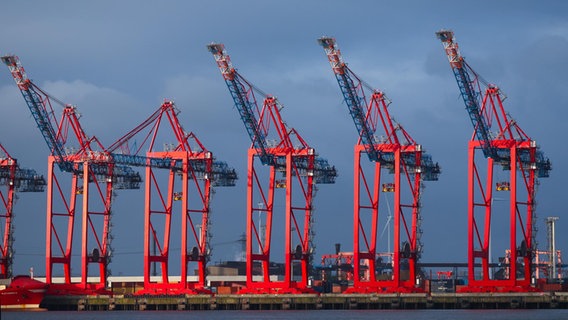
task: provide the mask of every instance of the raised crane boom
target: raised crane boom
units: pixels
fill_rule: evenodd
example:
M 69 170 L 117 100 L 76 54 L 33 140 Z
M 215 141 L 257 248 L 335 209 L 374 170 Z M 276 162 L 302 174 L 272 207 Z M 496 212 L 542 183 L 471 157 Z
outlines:
M 238 73 L 232 65 L 229 54 L 227 54 L 223 44 L 216 44 L 214 43 L 207 46 L 208 50 L 212 53 L 229 90 L 234 102 L 251 140 L 253 147 L 257 149 L 259 153 L 259 158 L 264 165 L 279 166 L 284 166 L 285 159 L 281 158 L 276 158 L 269 151 L 270 148 L 267 139 L 266 127 L 261 123 L 257 117 L 261 112 L 254 93 L 256 91 L 264 96 L 269 103 L 280 105 L 275 97 L 270 97 L 254 86 Z M 313 168 L 309 168 L 307 163 L 304 157 L 295 157 L 294 160 L 298 168 L 302 170 L 314 175 L 316 183 L 325 183 L 327 184 L 335 182 L 336 171 L 334 167 L 329 165 L 327 160 L 319 157 L 315 158 Z M 290 138 L 290 133 L 295 133 L 294 130 L 289 130 L 282 124 L 279 129 L 283 136 L 282 147 L 293 147 Z
M 74 157 L 65 151 L 66 136 L 61 133 L 61 124 L 56 120 L 51 102 L 56 102 L 64 107 L 64 114 L 69 118 L 73 119 L 72 123 L 81 143 L 89 149 L 92 142 L 99 142 L 94 138 L 88 138 L 78 122 L 76 107 L 64 103 L 46 93 L 29 79 L 18 57 L 13 55 L 8 55 L 0 58 L 9 68 L 15 81 L 25 100 L 39 129 L 42 134 L 60 169 L 65 172 L 82 172 L 82 165 L 73 166 Z M 181 169 L 181 163 L 167 158 L 155 158 L 133 154 L 114 152 L 126 144 L 130 138 L 137 133 L 136 128 L 106 149 L 100 145 L 102 151 L 84 150 L 82 156 L 88 151 L 86 155 L 98 161 L 108 161 L 120 165 L 114 168 L 114 177 L 130 177 L 124 181 L 132 180 L 139 182 L 134 185 L 124 186 L 124 188 L 137 187 L 141 179 L 137 177 L 138 173 L 133 171 L 129 166 L 142 167 L 148 167 L 167 169 L 172 168 Z M 207 169 L 203 163 L 196 162 L 192 163 L 195 171 L 204 173 L 208 170 L 212 170 L 214 185 L 234 185 L 234 179 L 230 176 L 233 174 L 225 162 L 215 160 L 212 168 Z M 91 165 L 93 170 L 103 176 L 107 171 L 106 166 L 95 163 Z M 122 188 L 119 183 L 115 188 Z M 143 123 L 138 129 L 144 128 Z M 158 116 L 158 111 L 153 116 Z M 154 121 L 148 118 L 148 122 Z
M 72 171 L 70 163 L 63 161 L 65 155 L 64 148 L 64 142 L 58 137 L 56 132 L 57 122 L 49 99 L 42 99 L 47 96 L 43 91 L 34 85 L 27 75 L 18 57 L 11 55 L 1 57 L 2 62 L 7 65 L 31 112 L 52 154 L 59 159 L 60 167 L 62 171 Z
M 372 92 L 371 100 L 379 101 L 387 106 L 390 102 L 386 96 L 382 91 L 372 88 L 358 77 L 347 65 L 343 60 L 335 39 L 330 37 L 322 37 L 317 40 L 325 51 L 348 108 L 360 137 L 360 144 L 364 146 L 365 150 L 370 161 L 374 162 L 378 162 L 384 165 L 392 166 L 394 162 L 394 157 L 391 153 L 378 149 L 379 142 L 375 135 L 377 134 L 378 125 L 377 121 L 373 121 L 372 108 L 365 95 L 365 89 Z M 386 142 L 401 145 L 408 145 L 416 143 L 397 122 L 387 114 L 386 115 L 380 114 L 380 119 L 386 135 Z M 440 169 L 438 164 L 434 164 L 430 155 L 422 152 L 420 169 L 423 174 L 423 179 L 427 181 L 432 181 L 437 180 L 440 173 Z M 414 157 L 410 156 L 404 159 L 407 166 L 412 167 L 416 167 L 416 161 Z M 402 134 L 399 139 L 399 132 Z
M 482 115 L 480 99 L 482 95 L 479 86 L 475 87 L 474 84 L 478 83 L 478 76 L 464 60 L 459 51 L 458 44 L 454 40 L 452 31 L 443 30 L 436 33 L 438 38 L 442 41 L 459 88 L 460 92 L 476 134 L 477 138 L 480 142 L 485 157 L 491 157 L 498 161 L 497 150 L 491 145 L 490 126 L 486 118 Z M 475 81 L 472 81 L 472 74 Z
M 255 115 L 255 109 L 258 113 L 259 108 L 254 93 L 254 87 L 233 68 L 229 55 L 225 51 L 223 44 L 211 44 L 206 47 L 213 55 L 221 71 L 223 77 L 227 85 L 234 102 L 251 140 L 254 147 L 259 150 L 259 157 L 264 165 L 275 165 L 275 161 L 274 156 L 268 153 L 268 146 L 265 135 L 260 128 L 258 121 Z
M 496 96 L 501 96 L 502 94 L 499 88 L 492 84 L 485 83 L 475 71 L 467 63 L 464 58 L 460 53 L 458 44 L 455 40 L 453 31 L 449 30 L 442 30 L 435 33 L 443 45 L 462 97 L 474 129 L 474 133 L 486 158 L 490 158 L 506 167 L 510 165 L 510 153 L 497 147 L 495 141 L 510 139 L 518 141 L 530 141 L 530 139 L 518 126 L 514 120 L 509 118 L 506 114 L 502 116 L 503 123 L 496 121 L 490 121 L 491 113 L 484 109 L 484 103 L 481 99 L 483 96 L 481 85 L 486 86 L 487 93 L 491 93 Z M 531 159 L 531 155 L 525 150 L 520 150 L 519 157 L 525 168 L 529 169 L 536 165 L 538 177 L 548 177 L 551 166 L 549 159 L 545 157 L 541 151 L 537 150 L 534 156 L 537 159 Z M 492 124 L 498 124 L 497 133 L 492 133 Z
M 360 135 L 361 143 L 365 146 L 366 152 L 370 160 L 374 162 L 384 162 L 385 160 L 375 146 L 376 141 L 373 136 L 375 132 L 367 116 L 367 102 L 363 86 L 364 83 L 350 70 L 344 62 L 338 49 L 334 38 L 323 37 L 317 40 L 319 44 L 324 47 L 335 76 L 337 80 L 348 108 L 349 112 Z
M 66 137 L 61 131 L 61 124 L 56 119 L 52 106 L 52 101 L 56 102 L 64 107 L 64 114 L 71 118 L 77 118 L 76 109 L 74 106 L 68 105 L 51 96 L 36 85 L 29 79 L 18 57 L 13 55 L 7 55 L 0 58 L 8 67 L 29 108 L 36 123 L 46 142 L 60 169 L 65 172 L 82 172 L 82 166 L 73 167 L 72 159 L 65 150 Z M 137 155 L 111 153 L 104 150 L 93 153 L 93 150 L 81 150 L 89 153 L 86 155 L 100 161 L 110 161 L 116 164 L 127 166 L 148 166 L 162 168 L 171 168 L 172 162 L 167 159 L 155 159 Z M 84 147 L 90 148 L 90 144 L 97 138 L 88 138 L 76 120 L 74 130 Z M 100 174 L 105 174 L 106 166 L 98 166 L 95 164 L 92 168 Z M 126 172 L 132 171 L 125 167 L 119 169 Z

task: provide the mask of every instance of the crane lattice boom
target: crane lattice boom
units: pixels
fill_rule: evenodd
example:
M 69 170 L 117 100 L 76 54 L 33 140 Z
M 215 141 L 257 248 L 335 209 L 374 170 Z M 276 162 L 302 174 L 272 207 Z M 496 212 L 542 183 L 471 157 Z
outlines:
M 491 158 L 507 169 L 511 166 L 510 153 L 508 149 L 499 148 L 503 141 L 526 141 L 534 143 L 507 113 L 501 115 L 494 113 L 484 107 L 489 96 L 500 101 L 504 100 L 504 96 L 499 87 L 495 85 L 485 83 L 477 73 L 469 66 L 460 52 L 452 30 L 440 30 L 435 33 L 443 45 L 462 97 L 474 129 L 474 134 L 479 142 L 485 156 Z M 522 170 L 531 170 L 536 167 L 538 177 L 548 177 L 551 166 L 549 159 L 538 149 L 533 157 L 527 149 L 520 149 L 518 155 L 523 166 Z M 481 85 L 485 85 L 485 98 Z M 497 121 L 492 121 L 491 117 L 495 117 Z
M 212 53 L 224 79 L 249 136 L 253 146 L 259 151 L 259 158 L 263 164 L 279 167 L 285 166 L 286 158 L 277 158 L 269 151 L 270 147 L 267 138 L 269 128 L 260 121 L 261 115 L 261 109 L 258 104 L 255 95 L 255 91 L 261 94 L 265 97 L 265 105 L 270 104 L 281 108 L 280 104 L 276 98 L 265 94 L 254 86 L 238 73 L 232 65 L 229 54 L 227 54 L 223 44 L 216 44 L 214 43 L 207 46 L 208 50 Z M 294 157 L 295 165 L 306 174 L 314 175 L 317 183 L 334 183 L 336 174 L 335 168 L 329 165 L 326 159 L 317 157 L 312 168 L 307 166 L 306 157 Z M 281 120 L 276 126 L 281 139 L 278 145 L 279 147 L 294 148 L 293 144 L 291 140 L 291 135 L 296 135 L 300 143 L 304 145 L 304 142 L 294 129 L 287 129 Z M 309 148 L 306 144 L 304 147 Z
M 214 57 L 231 94 L 234 104 L 237 108 L 254 147 L 260 151 L 259 157 L 264 165 L 275 165 L 275 159 L 268 152 L 268 146 L 265 135 L 260 128 L 255 115 L 258 111 L 258 106 L 252 85 L 237 72 L 233 67 L 229 56 L 226 52 L 223 44 L 210 44 L 207 47 Z
M 386 114 L 373 114 L 372 102 L 388 107 L 390 101 L 382 91 L 372 88 L 358 77 L 347 65 L 344 61 L 334 38 L 328 37 L 320 37 L 317 42 L 324 48 L 350 114 L 358 131 L 360 139 L 360 144 L 364 146 L 370 161 L 378 162 L 389 167 L 393 167 L 394 157 L 393 152 L 388 152 L 379 148 L 379 144 L 384 143 L 399 145 L 416 145 L 416 143 L 400 124 Z M 412 170 L 420 170 L 423 174 L 423 180 L 437 180 L 440 172 L 439 166 L 433 163 L 430 155 L 422 152 L 421 163 L 418 167 L 415 158 L 410 154 L 403 155 L 405 165 Z M 376 117 L 380 118 L 386 137 L 383 142 L 376 138 L 379 122 Z M 364 89 L 371 90 L 371 103 L 368 104 Z
M 90 144 L 94 142 L 97 143 L 96 138 L 88 138 L 78 123 L 78 117 L 75 106 L 65 104 L 48 94 L 32 82 L 28 77 L 18 57 L 13 55 L 2 56 L 1 60 L 7 65 L 31 112 L 33 117 L 49 148 L 52 154 L 58 158 L 57 162 L 61 170 L 67 172 L 78 172 L 83 170 L 79 167 L 73 169 L 72 160 L 84 160 L 88 157 L 95 162 L 104 162 L 113 161 L 114 163 L 132 166 L 145 166 L 149 165 L 164 168 L 168 168 L 172 165 L 167 160 L 161 159 L 147 159 L 146 157 L 120 154 L 114 154 L 102 151 L 97 151 L 89 150 Z M 64 115 L 75 120 L 71 124 L 76 132 L 81 144 L 81 148 L 85 148 L 82 153 L 71 156 L 65 149 L 66 137 L 61 131 L 63 127 L 62 123 L 57 121 L 52 106 L 52 101 L 62 105 Z

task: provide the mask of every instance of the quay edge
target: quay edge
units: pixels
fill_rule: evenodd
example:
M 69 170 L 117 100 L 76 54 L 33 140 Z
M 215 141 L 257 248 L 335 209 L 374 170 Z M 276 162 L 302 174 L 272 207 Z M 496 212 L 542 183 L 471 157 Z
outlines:
M 49 310 L 101 311 L 106 310 L 288 310 L 359 309 L 553 309 L 568 308 L 568 292 L 540 292 L 538 293 L 444 293 L 428 294 L 424 293 L 398 294 L 342 294 L 254 295 L 191 295 L 169 296 L 132 296 L 126 295 L 104 296 L 46 296 L 39 307 Z

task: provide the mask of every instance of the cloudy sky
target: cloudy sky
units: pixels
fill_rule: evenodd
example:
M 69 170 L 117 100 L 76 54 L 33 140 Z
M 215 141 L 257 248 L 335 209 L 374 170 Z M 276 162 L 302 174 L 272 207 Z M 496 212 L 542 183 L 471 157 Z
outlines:
M 463 55 L 485 79 L 500 86 L 507 95 L 506 108 L 528 135 L 535 139 L 554 165 L 550 178 L 540 180 L 537 207 L 540 249 L 546 248 L 545 216 L 559 216 L 557 247 L 567 249 L 568 235 L 563 232 L 568 224 L 563 200 L 568 162 L 566 148 L 560 142 L 567 138 L 565 127 L 568 79 L 568 3 L 561 1 L 482 1 L 468 2 L 444 1 L 218 1 L 50 1 L 10 1 L 3 4 L 0 13 L 0 54 L 17 54 L 34 82 L 60 100 L 79 106 L 84 129 L 108 145 L 148 116 L 167 98 L 174 100 L 181 111 L 180 117 L 186 130 L 195 132 L 216 157 L 236 168 L 241 178 L 235 188 L 218 188 L 213 202 L 213 262 L 234 259 L 240 246 L 235 242 L 245 230 L 246 152 L 250 142 L 215 63 L 205 46 L 212 41 L 224 43 L 240 73 L 268 93 L 276 95 L 285 106 L 282 115 L 319 153 L 337 167 L 340 175 L 335 185 L 321 185 L 315 201 L 317 256 L 334 251 L 333 243 L 342 243 L 344 251 L 352 249 L 352 147 L 358 138 L 324 53 L 315 40 L 324 35 L 335 37 L 352 70 L 375 87 L 382 89 L 392 99 L 391 113 L 444 169 L 438 182 L 426 182 L 423 197 L 423 262 L 466 262 L 467 195 L 467 143 L 473 131 L 440 43 L 434 33 L 443 27 L 454 30 Z M 45 174 L 48 150 L 6 67 L 0 74 L 0 142 L 24 165 Z M 115 202 L 112 274 L 142 274 L 143 195 L 141 191 L 120 191 Z M 16 252 L 15 273 L 25 273 L 32 265 L 38 274 L 44 273 L 45 194 L 21 194 L 16 208 Z M 493 257 L 501 256 L 507 245 L 499 243 L 507 229 L 504 223 L 496 224 Z

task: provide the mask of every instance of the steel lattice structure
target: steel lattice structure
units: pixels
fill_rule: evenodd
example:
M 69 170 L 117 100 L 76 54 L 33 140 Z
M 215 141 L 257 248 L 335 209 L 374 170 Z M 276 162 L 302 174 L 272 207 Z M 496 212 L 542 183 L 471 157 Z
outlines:
M 229 90 L 230 94 L 252 142 L 248 152 L 247 223 L 247 242 L 246 246 L 247 264 L 247 286 L 241 293 L 290 293 L 313 292 L 308 286 L 308 274 L 313 253 L 313 197 L 317 183 L 335 183 L 336 171 L 325 159 L 317 157 L 315 150 L 307 144 L 295 129 L 289 129 L 284 123 L 280 113 L 282 106 L 275 97 L 265 94 L 256 88 L 234 69 L 229 56 L 226 52 L 223 44 L 211 44 L 206 47 L 213 55 Z M 271 281 L 269 271 L 273 225 L 273 218 L 279 217 L 274 205 L 275 195 L 284 193 L 284 242 L 285 272 L 283 281 Z M 294 281 L 292 272 L 294 260 L 300 262 L 302 275 L 300 281 Z M 253 270 L 257 263 L 261 265 L 261 280 L 253 281 Z M 268 184 L 262 184 L 262 170 L 268 166 Z M 255 91 L 265 97 L 261 108 L 257 103 Z M 255 213 L 264 216 L 265 226 L 261 221 L 255 222 Z M 259 167 L 255 159 L 258 158 L 263 167 Z M 258 245 L 259 253 L 252 252 Z M 277 179 L 277 174 L 281 174 L 282 179 Z M 271 134 L 275 135 L 273 139 L 269 139 Z M 258 202 L 259 208 L 254 207 Z
M 169 168 L 173 165 L 171 159 L 152 159 L 142 156 L 114 153 L 107 151 L 95 136 L 91 137 L 87 136 L 79 121 L 79 115 L 75 106 L 64 103 L 46 93 L 29 79 L 18 57 L 11 55 L 1 57 L 2 62 L 7 65 L 33 117 L 51 152 L 48 158 L 47 191 L 46 264 L 46 282 L 51 285 L 55 292 L 69 293 L 76 292 L 80 294 L 101 292 L 106 293 L 105 289 L 112 252 L 111 245 L 111 209 L 114 189 L 139 189 L 142 180 L 140 174 L 132 169 L 133 166 L 153 166 L 161 168 Z M 78 214 L 78 207 L 80 211 L 81 227 L 81 281 L 77 283 L 71 281 L 71 263 L 74 239 L 75 220 Z M 59 264 L 63 270 L 64 280 L 63 284 L 53 284 L 53 268 Z M 90 264 L 98 268 L 98 282 L 88 282 Z M 61 119 L 57 120 L 51 103 L 55 103 L 63 107 Z M 62 180 L 54 170 L 56 165 L 61 172 L 70 174 L 70 180 Z M 63 191 L 67 185 L 71 190 L 67 196 Z M 95 246 L 91 251 L 89 245 Z
M 144 237 L 144 288 L 136 294 L 187 294 L 210 293 L 206 287 L 206 265 L 209 260 L 210 250 L 209 245 L 210 203 L 213 186 L 234 186 L 237 178 L 236 172 L 225 163 L 214 159 L 212 152 L 208 151 L 193 133 L 186 133 L 178 118 L 179 111 L 173 102 L 167 100 L 139 126 L 115 143 L 110 149 L 116 149 L 146 128 L 150 129 L 143 140 L 149 140 L 147 158 L 168 159 L 174 163 L 164 176 L 159 174 L 163 169 L 147 166 L 145 182 Z M 170 240 L 172 233 L 176 232 L 171 223 L 180 227 L 180 280 L 171 282 L 169 267 L 171 258 Z M 175 142 L 165 150 L 160 151 L 156 150 L 157 139 L 164 136 L 159 136 L 162 126 L 169 126 L 171 130 L 169 136 L 174 136 Z M 152 281 L 151 276 L 151 268 L 153 263 L 160 263 L 160 281 Z M 189 271 L 192 266 L 197 266 L 198 278 L 196 282 L 188 282 Z M 178 216 L 179 223 L 172 219 Z
M 17 192 L 43 192 L 46 184 L 44 177 L 38 174 L 35 170 L 22 168 L 19 165 L 16 159 L 9 154 L 0 142 L 0 185 L 7 188 L 4 190 L 0 190 L 0 198 L 3 210 L 0 213 L 0 227 L 3 226 L 0 235 L 2 241 L 0 244 L 0 279 L 10 279 L 13 275 L 12 271 L 13 257 L 13 245 L 14 239 L 13 230 L 14 212 L 13 212 L 16 195 Z
M 105 291 L 108 268 L 111 258 L 111 208 L 114 191 L 118 189 L 139 189 L 142 181 L 140 174 L 131 168 L 136 167 L 148 167 L 147 175 L 152 175 L 152 169 L 169 170 L 172 177 L 174 172 L 184 174 L 185 181 L 189 180 L 187 173 L 190 166 L 193 174 L 208 175 L 207 191 L 211 182 L 215 185 L 233 185 L 237 175 L 223 162 L 214 161 L 210 153 L 211 160 L 188 161 L 188 157 L 173 158 L 168 155 L 142 156 L 129 151 L 128 142 L 137 132 L 144 128 L 145 123 L 140 125 L 106 149 L 96 137 L 88 137 L 81 126 L 76 107 L 64 103 L 49 95 L 28 79 L 24 69 L 16 56 L 4 56 L 0 59 L 8 66 L 51 152 L 48 158 L 46 254 L 46 282 L 52 285 L 54 265 L 63 265 L 64 284 L 57 284 L 60 292 L 96 293 Z M 77 215 L 78 197 L 82 197 L 81 216 L 82 220 L 81 237 L 81 283 L 71 282 L 71 261 L 75 219 Z M 71 174 L 70 186 L 71 190 L 67 198 L 63 192 L 63 184 L 54 169 L 56 164 L 62 172 Z M 99 268 L 98 282 L 92 283 L 87 282 L 90 264 L 94 264 Z M 61 120 L 57 121 L 52 105 L 52 101 L 64 107 Z M 146 181 L 146 196 L 150 198 L 150 183 Z M 178 136 L 181 146 L 189 137 Z M 181 126 L 177 123 L 176 134 L 181 134 Z M 89 249 L 89 243 L 94 243 L 95 247 L 91 252 Z M 201 242 L 200 250 L 207 244 Z M 72 147 L 73 143 L 79 147 Z
M 500 88 L 483 80 L 467 63 L 460 53 L 452 31 L 442 30 L 435 34 L 442 42 L 474 129 L 468 148 L 468 285 L 464 291 L 532 291 L 531 280 L 533 272 L 532 260 L 536 249 L 534 240 L 535 206 L 535 189 L 538 178 L 548 177 L 551 166 L 550 162 L 539 149 L 535 141 L 530 138 L 510 116 L 505 110 L 503 103 L 505 97 Z M 509 239 L 508 244 L 510 252 L 508 275 L 505 279 L 495 279 L 489 270 L 492 219 L 494 202 L 493 187 L 498 191 L 508 192 Z M 502 171 L 508 171 L 508 181 L 495 181 L 495 168 L 500 166 Z M 486 159 L 485 164 L 476 157 L 477 150 L 481 150 Z
M 417 266 L 421 248 L 419 226 L 421 220 L 420 211 L 420 201 L 422 190 L 422 181 L 436 181 L 441 169 L 404 128 L 391 117 L 388 108 L 390 101 L 382 91 L 372 88 L 359 78 L 345 63 L 334 38 L 322 37 L 318 41 L 325 51 L 359 136 L 354 152 L 354 285 L 350 291 L 360 293 L 413 292 L 421 290 L 416 286 Z M 380 191 L 391 193 L 393 197 L 394 209 L 393 215 L 394 221 L 392 267 L 392 276 L 386 279 L 377 277 L 376 273 L 379 256 L 377 249 L 377 236 L 379 224 L 379 215 L 386 212 L 379 212 Z M 365 172 L 362 154 L 366 154 L 373 167 L 372 172 Z M 408 275 L 402 275 L 403 264 L 408 266 Z M 382 139 L 376 135 L 383 133 Z M 369 102 L 366 98 L 370 94 Z

